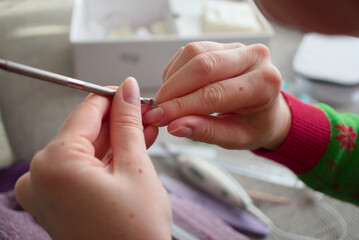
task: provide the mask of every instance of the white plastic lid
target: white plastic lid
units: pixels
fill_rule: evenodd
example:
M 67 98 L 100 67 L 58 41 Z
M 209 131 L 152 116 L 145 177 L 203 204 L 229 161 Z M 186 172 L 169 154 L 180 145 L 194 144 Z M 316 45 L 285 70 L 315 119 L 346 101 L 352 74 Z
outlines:
M 347 36 L 332 35 L 332 36 L 313 33 L 307 33 L 304 37 L 298 49 L 294 58 L 293 67 L 295 73 L 300 76 L 309 79 L 328 82 L 345 85 L 355 85 L 359 84 L 359 38 Z

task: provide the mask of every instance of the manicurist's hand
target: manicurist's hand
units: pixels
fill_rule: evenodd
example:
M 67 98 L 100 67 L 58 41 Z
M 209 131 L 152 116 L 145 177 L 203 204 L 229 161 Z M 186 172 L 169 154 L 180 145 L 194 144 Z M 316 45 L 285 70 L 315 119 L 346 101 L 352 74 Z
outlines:
M 21 177 L 17 182 L 15 190 L 18 201 L 49 233 L 55 239 L 171 239 L 171 211 L 168 196 L 157 175 L 146 151 L 146 144 L 151 145 L 157 136 L 158 130 L 151 126 L 143 127 L 141 119 L 141 109 L 138 85 L 134 79 L 128 78 L 119 88 L 112 102 L 107 98 L 92 94 L 71 114 L 58 134 L 45 148 L 34 156 L 30 168 L 30 172 Z M 142 112 L 148 110 L 142 106 Z
M 143 117 L 145 122 L 154 126 L 163 126 L 168 125 L 168 132 L 179 137 L 187 137 L 193 140 L 216 144 L 225 148 L 244 149 L 252 149 L 264 148 L 270 150 L 277 148 L 284 140 L 290 128 L 291 120 L 291 114 L 284 97 L 280 94 L 281 84 L 281 76 L 278 70 L 273 65 L 270 60 L 269 50 L 264 45 L 252 45 L 248 46 L 238 43 L 224 44 L 212 42 L 197 42 L 189 44 L 178 51 L 171 60 L 165 69 L 163 75 L 163 84 L 156 95 L 156 99 L 160 107 L 145 113 Z

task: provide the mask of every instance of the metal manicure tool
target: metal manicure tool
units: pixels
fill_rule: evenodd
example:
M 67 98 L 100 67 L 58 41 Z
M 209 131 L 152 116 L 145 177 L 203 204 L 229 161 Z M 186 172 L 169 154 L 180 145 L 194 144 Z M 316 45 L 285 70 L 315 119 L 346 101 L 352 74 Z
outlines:
M 65 86 L 79 89 L 85 91 L 90 92 L 109 97 L 114 97 L 116 90 L 91 83 L 72 78 L 50 72 L 28 66 L 21 64 L 1 59 L 0 60 L 0 68 L 5 70 L 11 72 L 30 77 L 46 81 Z M 156 100 L 152 98 L 144 98 L 140 98 L 141 103 L 146 105 L 152 108 L 156 108 L 157 106 Z

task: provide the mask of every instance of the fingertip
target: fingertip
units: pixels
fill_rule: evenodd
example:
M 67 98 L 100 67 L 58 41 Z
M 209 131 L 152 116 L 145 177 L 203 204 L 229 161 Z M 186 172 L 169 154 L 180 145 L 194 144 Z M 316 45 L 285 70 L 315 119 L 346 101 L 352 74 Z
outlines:
M 140 99 L 140 93 L 139 86 L 136 79 L 132 77 L 127 77 L 121 84 L 118 88 L 115 96 L 112 103 L 111 110 L 111 115 L 112 115 L 111 119 L 115 121 L 120 120 L 125 116 L 135 116 L 135 120 L 136 119 L 140 118 L 141 114 Z
M 136 106 L 140 106 L 140 93 L 139 86 L 136 79 L 133 77 L 128 77 L 124 82 L 121 88 L 119 89 L 123 91 L 122 92 L 123 100 L 126 102 Z
M 141 104 L 141 113 L 142 115 L 146 113 L 148 111 L 152 109 L 152 108 L 147 105 L 143 104 Z
M 162 121 L 165 119 L 165 113 L 163 108 L 161 107 L 157 107 L 157 108 L 147 111 L 143 116 L 143 122 L 150 125 L 155 126 L 160 126 Z
M 148 149 L 152 146 L 156 139 L 158 135 L 159 129 L 156 127 L 150 126 L 148 126 L 144 128 L 144 132 L 146 147 Z

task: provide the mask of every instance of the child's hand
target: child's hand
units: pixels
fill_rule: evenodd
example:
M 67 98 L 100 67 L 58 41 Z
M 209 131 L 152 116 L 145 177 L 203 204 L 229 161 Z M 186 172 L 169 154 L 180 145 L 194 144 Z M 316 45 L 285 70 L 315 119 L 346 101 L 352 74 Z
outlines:
M 157 175 L 146 151 L 146 145 L 152 144 L 157 135 L 157 128 L 149 126 L 143 130 L 138 85 L 134 80 L 127 79 L 120 87 L 111 104 L 110 100 L 104 97 L 96 95 L 91 95 L 71 114 L 58 134 L 45 148 L 34 156 L 30 168 L 30 172 L 21 177 L 17 183 L 15 190 L 18 201 L 49 233 L 55 239 L 171 239 L 171 210 L 168 196 Z M 108 154 L 110 147 L 113 154 Z
M 144 114 L 144 122 L 157 126 L 168 125 L 168 131 L 175 136 L 187 137 L 193 140 L 216 144 L 226 148 L 244 149 L 255 149 L 259 148 L 274 149 L 280 145 L 285 138 L 290 128 L 291 120 L 291 114 L 286 102 L 280 93 L 281 85 L 281 76 L 279 72 L 271 63 L 268 49 L 262 45 L 255 45 L 247 46 L 238 43 L 224 44 L 209 42 L 199 42 L 189 44 L 177 52 L 166 67 L 163 74 L 163 84 L 157 94 L 156 99 L 160 107 L 149 111 Z M 213 116 L 214 112 L 219 114 Z

